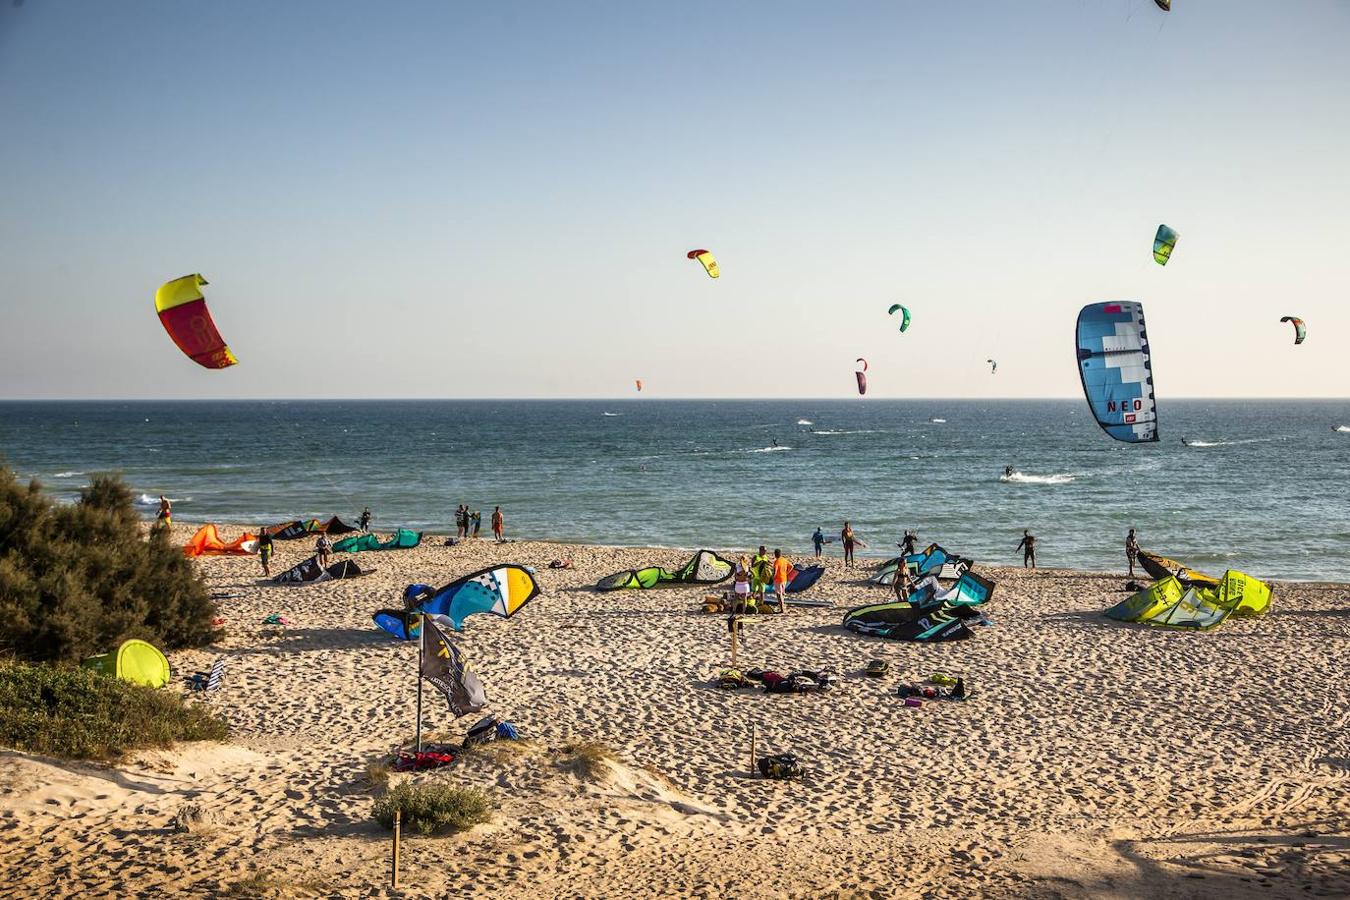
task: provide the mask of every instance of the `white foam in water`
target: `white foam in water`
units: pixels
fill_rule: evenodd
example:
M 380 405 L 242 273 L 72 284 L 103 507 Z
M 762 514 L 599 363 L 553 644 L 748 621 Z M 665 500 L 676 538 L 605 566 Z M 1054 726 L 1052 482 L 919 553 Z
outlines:
M 929 423 L 940 424 L 946 424 L 947 420 L 944 418 L 931 418 Z
M 1219 441 L 1185 440 L 1183 441 L 1186 446 L 1194 448 L 1206 448 L 1250 444 L 1268 442 L 1274 440 L 1274 438 L 1254 438 L 1252 439 L 1247 439 L 1228 441 Z
M 72 478 L 86 474 L 81 471 L 68 471 L 64 472 L 55 473 L 53 477 L 58 478 Z
M 794 449 L 787 446 L 773 446 L 759 449 L 751 449 L 743 452 L 754 453 L 761 453 L 783 451 Z
M 607 412 L 608 411 L 601 413 L 605 417 L 617 417 L 622 415 L 621 413 Z
M 870 434 L 879 434 L 884 432 L 876 430 L 821 430 L 812 432 L 813 434 L 826 436 L 839 435 Z
M 1350 433 L 1350 426 L 1344 425 L 1340 425 L 1336 427 L 1335 431 L 1343 433 Z
M 159 498 L 142 493 L 135 501 L 137 505 L 146 506 L 153 506 L 157 507 L 159 503 Z M 171 503 L 178 503 L 189 502 L 193 499 L 189 497 L 180 498 L 166 497 Z
M 814 422 L 803 418 L 798 420 L 796 424 L 800 426 L 809 426 L 814 424 Z
M 1006 483 L 1017 483 L 1055 485 L 1071 483 L 1075 480 L 1075 476 L 1067 473 L 1060 473 L 1048 475 L 1029 475 L 1016 471 L 1009 475 L 1000 475 L 999 481 Z

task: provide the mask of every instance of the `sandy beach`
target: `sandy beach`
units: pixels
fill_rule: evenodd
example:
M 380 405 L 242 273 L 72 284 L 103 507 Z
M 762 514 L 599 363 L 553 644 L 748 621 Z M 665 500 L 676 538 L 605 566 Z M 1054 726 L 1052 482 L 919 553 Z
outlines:
M 224 687 L 204 700 L 230 723 L 231 740 L 150 753 L 114 767 L 64 763 L 6 751 L 0 758 L 2 896 L 649 897 L 1306 897 L 1350 894 L 1350 709 L 1343 677 L 1350 640 L 1350 586 L 1278 583 L 1271 613 L 1195 634 L 1121 625 L 1100 612 L 1123 597 L 1124 576 L 977 566 L 998 587 L 974 640 L 927 646 L 857 636 L 838 627 L 847 607 L 890 596 L 833 556 L 809 597 L 833 602 L 830 609 L 800 609 L 747 627 L 742 666 L 834 669 L 842 681 L 831 694 L 778 696 L 717 690 L 708 680 L 730 661 L 725 620 L 697 610 L 703 587 L 596 594 L 597 578 L 628 566 L 682 563 L 688 552 L 478 540 L 449 548 L 430 535 L 418 549 L 354 556 L 370 577 L 298 587 L 263 584 L 257 558 L 204 558 L 200 567 L 218 600 L 227 636 L 215 647 L 169 654 L 176 680 L 228 657 Z M 373 610 L 395 606 L 410 581 L 440 584 L 492 562 L 536 566 L 544 593 L 512 620 L 472 616 L 458 640 L 492 700 L 489 711 L 514 723 L 528 743 L 519 753 L 470 753 L 451 768 L 415 777 L 486 787 L 499 805 L 491 823 L 457 836 L 405 840 L 401 888 L 389 888 L 390 835 L 373 823 L 367 766 L 413 733 L 416 645 L 393 642 L 370 623 Z M 894 687 L 936 671 L 965 676 L 972 699 L 905 708 Z M 752 725 L 763 752 L 794 751 L 809 771 L 800 783 L 751 778 L 747 770 Z M 557 748 L 577 739 L 602 742 L 616 753 L 603 778 L 590 782 L 559 766 Z M 476 717 L 452 720 L 438 695 L 427 693 L 426 730 L 458 739 Z M 215 830 L 176 833 L 171 820 L 187 804 L 200 804 L 220 818 Z M 274 573 L 308 556 L 310 542 L 279 543 Z M 891 661 L 889 676 L 867 680 L 859 670 L 873 656 Z M 261 624 L 273 612 L 292 620 L 290 628 Z M 559 556 L 574 560 L 572 571 L 546 569 Z

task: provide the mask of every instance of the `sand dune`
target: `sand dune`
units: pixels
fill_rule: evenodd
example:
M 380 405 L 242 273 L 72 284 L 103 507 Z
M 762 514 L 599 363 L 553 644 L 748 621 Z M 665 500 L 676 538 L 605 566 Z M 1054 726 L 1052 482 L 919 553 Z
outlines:
M 1272 614 L 1201 635 L 1123 626 L 1098 614 L 1123 595 L 1121 576 L 979 567 L 999 583 L 986 626 L 971 641 L 928 647 L 859 637 L 836 627 L 845 607 L 887 595 L 833 558 L 811 596 L 834 601 L 836 609 L 799 609 L 747 628 L 743 665 L 834 669 L 842 684 L 831 694 L 782 696 L 716 690 L 707 680 L 729 660 L 724 619 L 695 612 L 697 587 L 597 595 L 588 586 L 621 567 L 682 562 L 688 553 L 529 543 L 444 547 L 436 541 L 415 550 L 357 556 L 372 577 L 301 587 L 263 585 L 256 559 L 207 559 L 202 564 L 228 625 L 219 646 L 170 655 L 177 675 L 207 668 L 219 654 L 231 660 L 224 689 L 205 700 L 232 724 L 230 744 L 183 747 L 110 768 L 68 765 L 12 753 L 0 757 L 3 895 L 92 896 L 136 893 L 388 896 L 388 836 L 371 821 L 366 765 L 412 734 L 415 647 L 386 640 L 368 618 L 414 580 L 437 584 L 497 560 L 536 565 L 546 593 L 512 621 L 473 616 L 458 640 L 487 687 L 493 712 L 514 722 L 531 744 L 520 753 L 471 755 L 435 777 L 488 788 L 500 805 L 492 823 L 458 837 L 408 840 L 401 896 L 719 897 L 1344 896 L 1350 889 L 1350 711 L 1341 676 L 1350 642 L 1350 589 L 1334 585 L 1279 585 Z M 906 708 L 895 699 L 894 685 L 937 671 L 966 675 L 975 695 L 970 701 Z M 801 784 L 748 777 L 748 739 L 754 724 L 764 751 L 793 750 L 809 769 Z M 556 749 L 571 740 L 600 740 L 618 754 L 599 781 L 584 781 L 560 765 Z M 459 737 L 471 722 L 451 720 L 443 702 L 428 694 L 426 729 Z M 171 823 L 185 803 L 208 808 L 219 827 L 182 834 Z M 891 676 L 869 681 L 858 671 L 874 655 L 891 660 Z M 308 555 L 301 546 L 280 544 L 276 572 Z M 260 624 L 270 612 L 293 620 L 287 629 Z M 572 557 L 573 571 L 544 569 L 555 557 Z

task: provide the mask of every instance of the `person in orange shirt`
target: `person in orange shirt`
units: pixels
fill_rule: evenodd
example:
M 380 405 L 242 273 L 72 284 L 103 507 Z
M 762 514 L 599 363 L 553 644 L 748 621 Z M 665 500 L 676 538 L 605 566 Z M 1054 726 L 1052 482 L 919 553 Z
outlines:
M 783 556 L 780 549 L 775 549 L 774 553 L 773 574 L 773 583 L 780 613 L 785 612 L 785 594 L 788 583 L 792 576 L 793 566 L 790 560 Z

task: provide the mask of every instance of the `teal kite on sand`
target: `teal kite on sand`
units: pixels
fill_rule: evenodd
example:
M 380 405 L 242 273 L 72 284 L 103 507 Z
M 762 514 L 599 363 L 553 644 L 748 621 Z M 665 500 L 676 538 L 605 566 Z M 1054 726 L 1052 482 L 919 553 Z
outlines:
M 344 539 L 335 543 L 332 548 L 334 552 L 346 552 L 353 553 L 365 551 L 402 549 L 414 548 L 420 544 L 422 537 L 422 533 L 412 531 L 408 529 L 399 529 L 389 540 L 381 542 L 375 534 L 365 534 Z

